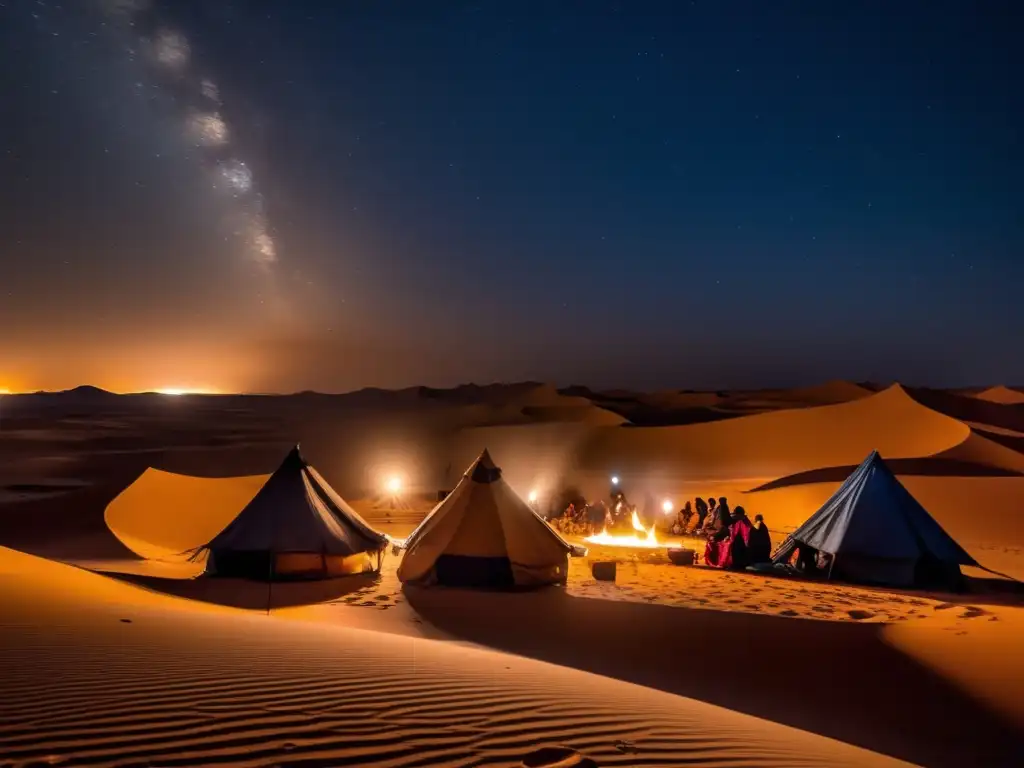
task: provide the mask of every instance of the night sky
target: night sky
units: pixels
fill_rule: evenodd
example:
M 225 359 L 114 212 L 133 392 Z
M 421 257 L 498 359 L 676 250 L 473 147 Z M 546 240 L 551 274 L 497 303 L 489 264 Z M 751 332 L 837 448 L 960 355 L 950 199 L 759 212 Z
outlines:
M 121 391 L 173 387 L 244 391 L 346 390 L 362 387 L 526 379 L 634 388 L 772 386 L 841 378 L 941 385 L 1024 382 L 1024 192 L 1023 10 L 1018 2 L 871 1 L 517 2 L 200 0 L 0 0 L 0 389 L 56 389 L 89 383 Z

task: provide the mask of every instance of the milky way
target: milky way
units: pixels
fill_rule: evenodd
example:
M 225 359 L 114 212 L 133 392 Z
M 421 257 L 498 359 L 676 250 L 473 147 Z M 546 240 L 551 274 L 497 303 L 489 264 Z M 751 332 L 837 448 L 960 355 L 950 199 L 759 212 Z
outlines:
M 268 269 L 277 262 L 277 247 L 268 222 L 264 201 L 251 168 L 240 155 L 240 149 L 233 140 L 233 132 L 224 114 L 220 88 L 209 74 L 196 71 L 192 46 L 184 32 L 165 22 L 154 3 L 147 0 L 99 0 L 103 11 L 121 26 L 130 40 L 127 51 L 133 58 L 142 57 L 160 85 L 174 98 L 184 137 L 195 149 L 202 161 L 212 187 L 223 195 L 226 208 L 225 222 L 234 236 L 240 238 L 246 255 L 256 264 Z

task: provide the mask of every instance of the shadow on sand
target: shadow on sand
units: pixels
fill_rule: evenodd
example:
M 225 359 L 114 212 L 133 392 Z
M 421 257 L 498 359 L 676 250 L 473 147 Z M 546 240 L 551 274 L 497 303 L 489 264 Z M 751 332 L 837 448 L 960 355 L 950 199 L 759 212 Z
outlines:
M 325 580 L 278 582 L 271 583 L 238 579 L 201 576 L 185 579 L 178 579 L 101 570 L 96 570 L 103 575 L 134 584 L 154 592 L 206 603 L 249 610 L 262 611 L 331 602 L 376 585 L 380 582 L 380 574 L 359 574 Z
M 119 541 L 106 524 L 105 511 L 110 502 L 142 474 L 144 466 L 130 468 L 98 484 L 76 491 L 9 503 L 0 507 L 0 545 L 35 555 L 58 560 L 97 559 L 117 559 L 140 560 L 138 556 Z
M 691 609 L 572 597 L 555 588 L 532 594 L 482 594 L 466 591 L 430 590 L 406 588 L 409 604 L 422 618 L 449 635 L 484 646 L 689 697 L 826 736 L 926 766 L 1020 765 L 1022 730 L 883 641 L 881 625 L 853 624 Z

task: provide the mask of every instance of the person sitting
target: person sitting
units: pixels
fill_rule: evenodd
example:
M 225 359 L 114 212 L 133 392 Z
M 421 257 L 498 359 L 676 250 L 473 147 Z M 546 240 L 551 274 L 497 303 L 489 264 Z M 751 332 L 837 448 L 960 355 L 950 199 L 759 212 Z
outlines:
M 708 514 L 708 505 L 702 497 L 697 497 L 695 501 L 696 513 L 696 522 L 692 530 L 693 533 L 698 533 L 702 529 Z
M 753 526 L 742 506 L 737 506 L 732 516 L 732 521 L 729 527 L 730 557 L 729 567 L 742 569 L 751 563 L 750 556 L 750 545 Z
M 750 564 L 756 564 L 770 562 L 771 558 L 772 545 L 769 531 L 764 522 L 763 515 L 759 514 L 755 516 L 753 528 L 751 532 L 748 553 Z
M 804 544 L 798 544 L 796 552 L 796 568 L 806 576 L 813 577 L 817 575 L 818 570 L 817 566 L 818 556 L 818 551 L 812 547 Z
M 743 508 L 737 507 L 728 524 L 709 536 L 705 551 L 705 564 L 721 568 L 743 569 L 749 564 L 749 552 L 750 535 L 753 527 Z M 718 523 L 722 522 L 721 512 L 723 508 L 728 509 L 727 505 L 720 503 L 718 507 Z
M 671 533 L 678 536 L 684 534 L 688 527 L 690 521 L 693 516 L 692 503 L 688 500 L 682 509 L 677 512 L 676 518 L 671 528 Z
M 729 536 L 729 528 L 732 523 L 732 519 L 726 497 L 720 497 L 718 503 L 714 510 L 714 516 L 711 520 L 705 527 L 705 532 L 717 541 L 721 541 Z

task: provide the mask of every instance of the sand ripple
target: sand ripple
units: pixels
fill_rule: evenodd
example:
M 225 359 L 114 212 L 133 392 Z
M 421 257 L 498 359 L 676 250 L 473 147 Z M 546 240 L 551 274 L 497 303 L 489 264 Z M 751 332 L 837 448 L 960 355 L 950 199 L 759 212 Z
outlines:
M 95 603 L 48 594 L 25 600 L 32 578 L 2 578 L 4 652 L 0 657 L 0 765 L 117 766 L 517 766 L 533 752 L 546 747 L 566 747 L 604 766 L 687 765 L 768 766 L 897 764 L 866 751 L 680 697 L 518 657 L 439 642 L 265 617 L 227 609 L 199 612 L 177 606 L 186 604 L 68 568 L 65 577 L 104 594 Z M 9 589 L 18 589 L 21 600 L 8 601 Z

